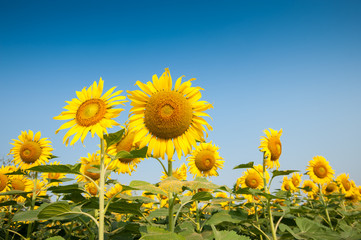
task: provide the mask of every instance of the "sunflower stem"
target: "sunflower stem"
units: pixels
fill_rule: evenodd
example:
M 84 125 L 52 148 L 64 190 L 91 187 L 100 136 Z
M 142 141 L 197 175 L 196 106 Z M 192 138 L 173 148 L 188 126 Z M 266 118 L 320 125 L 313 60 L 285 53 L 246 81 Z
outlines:
M 34 179 L 34 184 L 32 193 L 31 206 L 30 206 L 32 211 L 33 209 L 34 211 L 35 201 L 36 203 L 36 198 L 37 184 L 38 172 L 35 172 Z M 28 226 L 27 233 L 27 238 L 30 238 L 31 232 L 32 234 L 33 222 L 30 222 Z
M 322 203 L 325 208 L 325 211 L 328 223 L 331 229 L 332 231 L 333 229 L 333 228 L 330 218 L 328 211 L 326 202 L 325 201 L 323 196 L 322 189 L 321 185 L 319 183 L 319 189 Z
M 174 232 L 174 227 L 173 223 L 174 221 L 173 216 L 174 198 L 174 197 L 172 192 L 168 192 L 169 209 L 168 222 L 168 229 L 170 232 Z M 168 160 L 168 175 L 169 177 L 172 176 L 172 160 L 170 157 Z
M 104 157 L 104 139 L 100 139 L 100 146 L 101 150 L 100 161 L 100 171 L 99 198 L 99 231 L 98 229 L 99 235 L 99 240 L 104 240 L 104 218 L 105 214 L 104 207 L 104 196 L 105 176 Z
M 168 172 L 161 160 L 157 158 L 155 158 L 161 165 L 165 173 L 168 175 Z

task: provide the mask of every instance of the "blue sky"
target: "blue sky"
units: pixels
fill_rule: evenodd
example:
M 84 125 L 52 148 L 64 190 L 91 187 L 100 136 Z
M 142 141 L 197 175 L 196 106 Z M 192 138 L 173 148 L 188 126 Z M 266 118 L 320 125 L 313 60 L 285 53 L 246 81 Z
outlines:
M 184 74 L 187 78 L 198 78 L 193 84 L 204 88 L 202 100 L 210 101 L 215 107 L 207 112 L 214 118 L 210 122 L 214 129 L 206 141 L 212 141 L 220 147 L 220 154 L 225 160 L 224 169 L 219 171 L 220 176 L 210 178 L 214 183 L 232 186 L 243 170 L 231 170 L 234 166 L 251 161 L 261 164 L 262 155 L 258 150 L 259 140 L 266 128 L 283 129 L 282 141 L 283 151 L 280 161 L 281 170 L 296 169 L 304 173 L 308 162 L 316 155 L 324 156 L 337 174 L 347 172 L 357 185 L 361 185 L 361 161 L 359 152 L 361 148 L 361 112 L 359 107 L 361 102 L 361 1 L 353 1 L 35 1 L 2 1 L 0 3 L 0 27 L 1 119 L 0 155 L 5 157 L 11 147 L 10 143 L 24 130 L 40 131 L 52 141 L 55 154 L 63 164 L 73 164 L 88 153 L 96 151 L 99 140 L 86 137 L 85 146 L 78 142 L 74 147 L 65 147 L 62 143 L 65 130 L 56 135 L 55 131 L 63 122 L 52 119 L 61 112 L 66 100 L 76 97 L 75 92 L 89 86 L 101 77 L 105 82 L 105 90 L 115 86 L 120 90 L 136 90 L 134 83 L 138 80 L 143 82 L 150 81 L 153 74 L 161 75 L 165 68 L 169 66 L 173 80 Z M 158 182 L 162 169 L 154 159 L 145 159 L 130 177 L 125 175 L 113 176 L 123 183 L 128 183 L 132 180 L 145 180 L 153 183 Z M 129 103 L 117 121 L 121 123 L 127 121 Z M 175 168 L 185 161 L 174 162 Z M 273 184 L 279 184 L 280 179 Z

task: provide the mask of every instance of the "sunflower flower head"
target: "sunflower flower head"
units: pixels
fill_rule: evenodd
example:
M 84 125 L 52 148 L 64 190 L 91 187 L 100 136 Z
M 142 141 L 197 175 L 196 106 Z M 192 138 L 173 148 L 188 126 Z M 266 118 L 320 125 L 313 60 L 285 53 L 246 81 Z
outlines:
M 292 184 L 293 182 L 294 187 L 298 188 L 300 185 L 302 181 L 301 179 L 302 175 L 302 174 L 296 172 L 292 174 L 291 178 Z
M 277 170 L 280 166 L 279 161 L 282 151 L 282 145 L 280 139 L 280 138 L 282 134 L 282 128 L 278 131 L 269 128 L 269 132 L 267 129 L 263 132 L 267 135 L 262 137 L 261 138 L 261 143 L 259 147 L 260 151 L 265 153 L 264 154 L 267 168 L 277 168 Z
M 106 196 L 109 199 L 114 198 L 112 197 L 117 198 L 121 197 L 118 194 L 122 192 L 123 188 L 121 184 L 118 183 L 113 186 L 113 187 L 108 190 L 110 191 L 107 191 Z
M 91 181 L 90 178 L 94 181 L 98 181 L 100 178 L 99 168 L 100 162 L 100 153 L 98 150 L 96 153 L 95 153 L 90 154 L 89 152 L 87 157 L 81 157 L 80 160 L 81 165 L 80 169 L 80 173 L 82 173 L 82 175 L 77 175 L 76 178 L 78 182 L 87 182 Z M 105 156 L 104 161 L 105 165 L 108 165 L 111 159 L 107 156 Z
M 88 88 L 83 88 L 82 91 L 76 91 L 77 98 L 75 98 L 70 101 L 66 101 L 67 105 L 63 108 L 68 111 L 64 111 L 58 116 L 53 118 L 57 120 L 70 120 L 59 127 L 56 133 L 63 129 L 70 128 L 63 138 L 63 142 L 68 146 L 70 137 L 75 134 L 69 145 L 74 145 L 80 138 L 82 143 L 89 132 L 91 132 L 93 138 L 96 133 L 99 138 L 103 139 L 103 135 L 107 133 L 107 128 L 111 128 L 119 124 L 114 120 L 124 110 L 120 108 L 116 109 L 114 106 L 124 103 L 125 96 L 120 96 L 122 90 L 114 92 L 115 86 L 102 95 L 104 82 L 100 77 L 99 84 L 94 81 L 93 85 Z
M 310 161 L 308 166 L 307 169 L 307 173 L 310 177 L 315 183 L 324 184 L 329 182 L 332 181 L 333 176 L 335 172 L 334 171 L 331 167 L 328 162 L 324 157 L 320 156 L 316 156 Z
M 340 187 L 341 193 L 345 194 L 349 193 L 352 189 L 352 183 L 349 179 L 349 174 L 343 173 L 338 176 L 337 175 L 336 181 Z
M 264 182 L 262 168 L 263 168 L 260 164 L 259 166 L 257 169 L 257 170 L 254 168 L 247 169 L 239 179 L 238 177 L 236 184 L 236 188 L 240 188 L 239 187 L 243 188 L 262 189 L 264 186 Z
M 196 141 L 204 141 L 204 131 L 207 135 L 204 125 L 210 130 L 213 130 L 203 117 L 205 116 L 210 117 L 204 111 L 212 108 L 212 105 L 205 101 L 200 101 L 202 88 L 198 87 L 192 87 L 191 79 L 182 83 L 183 76 L 179 77 L 173 87 L 172 79 L 168 68 L 158 79 L 157 75 L 153 75 L 152 81 L 150 81 L 145 84 L 139 81 L 135 84 L 142 90 L 128 91 L 128 97 L 131 101 L 132 108 L 130 111 L 129 126 L 136 131 L 135 142 L 140 141 L 140 149 L 148 144 L 148 150 L 147 154 L 150 156 L 165 158 L 165 153 L 170 160 L 176 150 L 179 160 L 183 154 L 187 155 L 191 152 L 192 146 L 196 147 Z
M 292 179 L 288 179 L 287 175 L 286 177 L 285 175 L 283 178 L 282 187 L 281 185 L 281 190 L 286 191 L 292 192 L 297 190 L 297 189 L 294 185 L 292 181 Z
M 173 171 L 172 176 L 178 179 L 179 180 L 186 180 L 187 176 L 187 166 L 184 162 L 180 167 Z M 164 171 L 163 174 L 160 180 L 163 180 L 167 178 L 168 176 Z
M 318 192 L 319 190 L 317 186 L 313 181 L 309 180 L 305 180 L 302 187 L 304 192 L 306 193 L 309 198 L 311 198 L 316 199 L 318 194 Z
M 187 159 L 190 169 L 190 173 L 196 176 L 202 176 L 206 177 L 213 176 L 218 176 L 217 168 L 223 169 L 224 160 L 222 161 L 223 158 L 219 156 L 218 148 L 220 148 L 211 143 L 200 143 Z
M 5 175 L 8 173 L 15 171 L 15 167 L 11 166 L 6 166 L 2 165 L 0 169 L 0 192 L 6 192 L 10 190 L 9 185 L 11 176 Z
M 336 182 L 332 181 L 330 182 L 329 182 L 323 185 L 322 190 L 323 194 L 328 195 L 332 194 L 333 193 L 337 193 L 339 189 Z
M 46 164 L 51 156 L 51 151 L 53 150 L 51 146 L 51 142 L 46 138 L 41 138 L 41 132 L 37 132 L 35 135 L 31 130 L 27 131 L 22 131 L 17 140 L 13 139 L 14 143 L 11 143 L 14 147 L 11 149 L 9 154 L 12 154 L 14 158 L 13 161 L 16 165 L 22 169 L 27 169 L 31 167 L 36 166 L 43 164 Z

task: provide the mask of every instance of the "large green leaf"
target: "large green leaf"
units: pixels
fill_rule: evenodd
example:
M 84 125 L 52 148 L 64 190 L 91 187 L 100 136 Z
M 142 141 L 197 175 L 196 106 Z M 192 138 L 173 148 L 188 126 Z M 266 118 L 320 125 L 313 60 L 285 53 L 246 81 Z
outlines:
M 209 182 L 206 178 L 198 177 L 197 177 L 193 180 L 195 181 L 191 181 L 185 182 L 185 184 L 189 189 L 193 190 L 197 190 L 202 188 L 207 189 L 218 189 L 219 187 L 219 186 L 211 182 Z
M 248 168 L 252 168 L 254 166 L 254 162 L 249 162 L 249 163 L 237 165 L 237 166 L 232 169 L 239 169 Z
M 143 147 L 142 149 L 134 150 L 133 150 L 129 152 L 125 151 L 122 151 L 118 152 L 114 158 L 114 159 L 125 158 L 129 158 L 127 159 L 134 158 L 145 158 L 147 153 L 147 147 Z
M 300 172 L 297 170 L 284 170 L 280 171 L 278 170 L 274 170 L 272 173 L 272 178 L 276 177 L 277 176 L 288 175 L 295 172 Z
M 209 192 L 199 192 L 194 195 L 193 196 L 191 200 L 196 201 L 207 201 L 211 199 L 213 199 L 213 197 L 211 193 Z
M 52 237 L 45 239 L 48 240 L 66 240 L 60 236 L 54 236 L 56 237 Z
M 26 195 L 31 192 L 26 192 L 18 190 L 12 190 L 10 191 L 0 193 L 0 196 L 5 195 Z
M 176 240 L 186 240 L 186 238 L 176 233 L 167 231 L 166 229 L 157 227 L 149 226 L 147 226 L 145 232 L 143 227 L 142 229 L 143 229 L 141 233 L 142 235 L 143 236 L 139 239 L 142 240 L 171 240 L 169 239 Z
M 30 168 L 28 170 L 40 172 L 55 173 L 64 173 L 75 174 L 79 174 L 79 172 L 77 168 L 79 166 L 75 165 L 65 164 L 67 165 L 41 165 Z
M 64 201 L 60 202 L 55 202 L 50 204 L 45 207 L 39 212 L 38 217 L 40 219 L 46 219 L 58 216 L 59 215 L 63 215 L 63 214 L 71 212 L 71 209 L 68 203 Z
M 108 147 L 109 147 L 114 144 L 118 143 L 122 138 L 124 134 L 125 130 L 126 129 L 122 129 L 118 131 L 117 132 L 108 134 L 109 135 L 104 134 L 104 138 L 106 142 L 107 146 Z
M 248 217 L 248 215 L 246 213 L 233 211 L 228 211 L 224 210 L 214 214 L 207 220 L 205 224 L 208 225 L 216 225 L 223 222 L 229 222 L 237 224 L 238 223 L 247 219 Z
M 138 180 L 134 180 L 130 182 L 129 186 L 131 187 L 139 190 L 143 190 L 152 193 L 157 194 L 161 194 L 166 196 L 168 194 L 161 189 L 162 188 L 157 187 L 150 183 L 143 181 Z
M 78 184 L 70 184 L 72 185 L 60 186 L 53 186 L 49 188 L 48 189 L 48 190 L 53 192 L 54 193 L 73 193 L 77 192 L 79 193 L 86 192 L 83 189 L 82 190 Z
M 214 234 L 215 240 L 252 240 L 249 237 L 245 236 L 238 235 L 236 232 L 232 231 L 217 231 L 214 225 L 212 225 L 212 229 Z

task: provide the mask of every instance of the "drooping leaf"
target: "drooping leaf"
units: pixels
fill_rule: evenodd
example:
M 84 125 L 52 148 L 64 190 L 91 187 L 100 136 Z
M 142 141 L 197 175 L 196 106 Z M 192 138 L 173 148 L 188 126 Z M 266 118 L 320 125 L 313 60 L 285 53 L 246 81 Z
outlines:
M 254 162 L 249 162 L 249 163 L 237 165 L 237 166 L 232 169 L 237 169 L 252 168 L 254 166 Z
M 62 202 L 55 202 L 50 204 L 45 207 L 39 212 L 38 217 L 40 219 L 47 219 L 53 217 L 55 217 L 59 215 L 64 215 L 62 214 L 71 212 L 71 209 L 68 203 L 64 201 L 60 201 Z
M 211 182 L 210 182 L 205 178 L 199 177 L 197 177 L 193 180 L 195 181 L 189 181 L 185 182 L 185 186 L 192 190 L 197 190 L 202 188 L 207 189 L 212 189 L 210 190 L 218 189 L 219 187 L 219 186 Z
M 129 186 L 131 187 L 139 190 L 143 190 L 152 193 L 157 194 L 161 194 L 166 196 L 168 194 L 161 189 L 162 188 L 157 187 L 150 183 L 143 181 L 138 180 L 134 180 L 130 182 Z
M 114 158 L 116 159 L 121 158 L 129 158 L 127 159 L 136 158 L 145 158 L 146 156 L 148 147 L 143 147 L 142 149 L 134 150 L 133 150 L 129 152 L 125 151 L 122 151 L 118 152 Z
M 147 226 L 145 231 L 143 230 L 141 231 L 142 237 L 139 239 L 142 240 L 171 240 L 169 239 L 176 240 L 186 240 L 186 238 L 181 235 L 178 234 L 173 232 L 170 232 L 163 228 L 150 226 Z
M 126 129 L 122 129 L 118 131 L 117 132 L 108 134 L 109 135 L 105 134 L 104 133 L 104 138 L 106 142 L 107 146 L 108 147 L 109 147 L 114 144 L 118 143 L 122 138 L 124 134 L 125 130 Z
M 277 176 L 288 175 L 295 172 L 300 172 L 297 170 L 284 170 L 280 171 L 278 170 L 274 170 L 272 173 L 272 178 L 276 177 Z
M 235 211 L 228 211 L 224 210 L 214 214 L 206 221 L 205 225 L 216 225 L 223 222 L 229 222 L 237 224 L 238 223 L 248 218 L 248 214 L 246 213 Z
M 21 196 L 26 195 L 31 192 L 26 192 L 18 190 L 13 190 L 9 191 L 0 193 L 0 196 L 5 195 L 23 195 Z
M 28 169 L 31 171 L 41 172 L 54 173 L 63 173 L 76 174 L 79 172 L 75 171 L 74 170 L 74 166 L 69 164 L 65 165 L 41 165 L 30 168 Z
M 221 231 L 217 231 L 214 225 L 211 225 L 214 235 L 215 240 L 252 240 L 249 237 L 245 236 L 238 235 L 236 232 L 232 231 L 224 231 L 226 230 Z
M 77 192 L 79 193 L 86 192 L 83 189 L 82 190 L 78 184 L 70 184 L 72 185 L 60 186 L 53 186 L 49 188 L 48 187 L 48 191 L 52 191 L 54 193 L 73 193 Z
M 209 192 L 199 192 L 194 195 L 193 196 L 191 200 L 196 201 L 207 201 L 211 199 L 213 199 L 213 197 L 211 193 Z
M 4 201 L 6 202 L 1 202 L 0 205 L 0 207 L 5 206 L 13 206 L 17 204 L 17 202 L 15 201 Z

